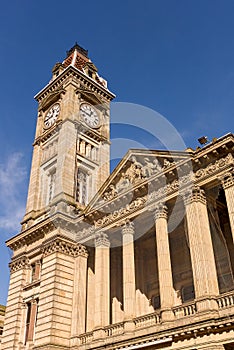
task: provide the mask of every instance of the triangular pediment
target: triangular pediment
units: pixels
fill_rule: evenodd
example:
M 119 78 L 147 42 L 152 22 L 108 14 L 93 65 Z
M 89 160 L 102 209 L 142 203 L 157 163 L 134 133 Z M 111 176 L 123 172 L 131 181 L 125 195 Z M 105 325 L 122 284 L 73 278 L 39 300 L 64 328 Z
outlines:
M 150 181 L 156 177 L 160 177 L 166 173 L 173 173 L 173 169 L 176 169 L 180 163 L 185 163 L 191 159 L 191 153 L 189 152 L 164 151 L 150 150 L 130 149 L 110 175 L 98 192 L 88 205 L 85 211 L 87 213 L 91 210 L 96 209 L 103 205 L 116 199 L 132 190 L 132 189 Z

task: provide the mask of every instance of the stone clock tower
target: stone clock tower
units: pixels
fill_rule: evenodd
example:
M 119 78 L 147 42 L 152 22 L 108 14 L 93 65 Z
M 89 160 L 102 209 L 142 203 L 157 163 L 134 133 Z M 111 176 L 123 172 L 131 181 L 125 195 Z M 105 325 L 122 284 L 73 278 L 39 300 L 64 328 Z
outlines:
M 109 175 L 110 125 L 110 102 L 115 96 L 107 89 L 107 82 L 98 75 L 97 69 L 88 57 L 87 51 L 76 44 L 67 52 L 67 56 L 62 63 L 56 63 L 52 71 L 52 79 L 35 97 L 39 105 L 35 140 L 33 146 L 33 153 L 26 212 L 22 222 L 22 231 L 6 243 L 14 251 L 10 266 L 11 272 L 10 283 L 1 349 L 67 349 L 73 336 L 80 332 L 84 332 L 84 327 L 77 329 L 78 318 L 85 322 L 83 312 L 79 307 L 79 316 L 74 315 L 77 311 L 76 305 L 84 305 L 86 297 L 80 289 L 86 274 L 86 266 L 88 253 L 85 247 L 76 242 L 76 234 L 81 228 L 79 221 L 85 207 Z
M 107 82 L 97 74 L 97 69 L 88 57 L 88 52 L 76 44 L 67 52 L 67 56 L 63 63 L 58 63 L 54 65 L 52 79 L 35 97 L 39 104 L 37 125 L 36 132 L 26 212 L 24 222 L 26 226 L 48 214 L 48 210 L 54 210 L 67 211 L 67 206 L 82 209 L 91 199 L 109 175 L 109 151 L 110 145 L 109 122 L 109 105 L 114 96 L 107 88 Z

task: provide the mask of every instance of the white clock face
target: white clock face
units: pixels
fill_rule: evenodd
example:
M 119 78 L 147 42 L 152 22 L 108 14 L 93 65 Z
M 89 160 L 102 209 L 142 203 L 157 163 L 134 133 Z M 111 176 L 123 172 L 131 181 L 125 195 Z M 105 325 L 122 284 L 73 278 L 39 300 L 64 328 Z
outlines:
M 53 125 L 57 119 L 60 111 L 60 105 L 58 104 L 54 104 L 49 110 L 46 115 L 44 121 L 44 123 L 47 128 Z
M 98 128 L 100 125 L 100 120 L 97 111 L 90 105 L 85 103 L 81 105 L 80 110 L 80 114 L 86 124 L 92 128 Z

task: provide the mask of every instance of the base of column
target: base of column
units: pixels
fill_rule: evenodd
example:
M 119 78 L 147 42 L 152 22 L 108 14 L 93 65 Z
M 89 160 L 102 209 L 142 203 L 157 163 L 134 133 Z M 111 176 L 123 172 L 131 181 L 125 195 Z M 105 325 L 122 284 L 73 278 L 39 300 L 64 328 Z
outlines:
M 196 300 L 197 313 L 198 312 L 217 312 L 218 310 L 218 305 L 216 300 L 215 297 L 211 297 L 213 298 L 207 298 L 201 299 L 201 298 Z
M 96 328 L 98 329 L 94 329 L 93 334 L 93 339 L 96 340 L 100 340 L 105 338 L 106 336 L 105 330 L 102 328 Z
M 169 322 L 174 320 L 175 318 L 175 316 L 172 310 L 170 309 L 165 309 L 161 310 L 161 318 L 162 322 Z
M 127 333 L 131 333 L 135 331 L 135 324 L 133 320 L 131 319 L 127 319 L 129 320 L 125 320 L 124 323 L 124 332 Z

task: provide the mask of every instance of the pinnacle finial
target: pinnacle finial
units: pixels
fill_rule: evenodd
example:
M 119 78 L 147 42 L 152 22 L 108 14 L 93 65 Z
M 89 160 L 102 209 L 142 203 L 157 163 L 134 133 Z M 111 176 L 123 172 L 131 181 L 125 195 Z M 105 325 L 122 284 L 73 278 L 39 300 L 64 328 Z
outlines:
M 67 53 L 67 57 L 69 56 L 76 50 L 81 54 L 86 57 L 88 57 L 88 50 L 86 50 L 80 46 L 78 45 L 77 40 L 74 45 L 71 49 L 66 52 Z

